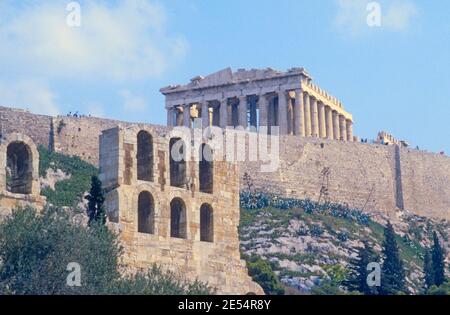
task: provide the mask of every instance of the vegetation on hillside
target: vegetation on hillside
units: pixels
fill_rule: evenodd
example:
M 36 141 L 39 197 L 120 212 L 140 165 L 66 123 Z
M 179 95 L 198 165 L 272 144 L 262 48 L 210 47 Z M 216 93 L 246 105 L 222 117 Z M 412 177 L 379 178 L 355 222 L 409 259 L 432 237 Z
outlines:
M 386 228 L 365 213 L 341 205 L 329 203 L 319 204 L 310 200 L 299 200 L 281 197 L 261 192 L 242 192 L 241 197 L 241 219 L 239 228 L 242 252 L 249 256 L 257 253 L 262 259 L 268 262 L 284 285 L 298 289 L 301 293 L 332 294 L 333 290 L 343 293 L 341 289 L 346 287 L 341 274 L 350 274 L 352 258 L 358 255 L 358 251 L 366 241 L 370 243 L 374 252 L 366 254 L 373 257 L 381 257 L 376 261 L 381 263 L 388 255 L 382 253 L 382 248 L 386 246 L 394 265 L 398 264 L 394 244 L 398 247 L 398 257 L 407 271 L 405 288 L 396 288 L 407 292 L 421 293 L 423 286 L 422 268 L 425 251 L 424 243 L 428 237 L 428 228 L 439 228 L 439 231 L 448 231 L 448 226 L 430 226 L 426 229 L 423 228 L 424 222 L 415 218 L 406 226 L 415 230 L 422 228 L 421 238 L 416 238 L 417 233 L 389 234 L 389 244 L 384 244 L 386 237 Z M 344 270 L 333 270 L 336 265 L 345 266 Z M 445 232 L 442 237 L 447 237 Z
M 70 174 L 70 178 L 55 183 L 55 190 L 49 187 L 42 189 L 41 194 L 47 197 L 47 202 L 55 206 L 61 206 L 76 207 L 78 203 L 83 200 L 83 195 L 89 190 L 90 186 L 91 177 L 98 174 L 98 169 L 92 165 L 82 160 L 78 157 L 72 157 L 50 151 L 40 145 L 39 150 L 40 157 L 39 172 L 40 177 L 45 177 L 49 168 L 55 171 L 59 169 L 65 173 Z
M 145 272 L 130 276 L 122 277 L 119 271 L 122 251 L 117 236 L 99 222 L 88 227 L 79 223 L 67 212 L 55 207 L 47 207 L 42 214 L 37 214 L 35 210 L 30 208 L 16 210 L 0 224 L 0 294 L 37 294 L 42 295 L 65 294 L 210 294 L 215 292 L 205 284 L 198 282 L 191 283 L 172 273 L 166 272 L 156 266 Z

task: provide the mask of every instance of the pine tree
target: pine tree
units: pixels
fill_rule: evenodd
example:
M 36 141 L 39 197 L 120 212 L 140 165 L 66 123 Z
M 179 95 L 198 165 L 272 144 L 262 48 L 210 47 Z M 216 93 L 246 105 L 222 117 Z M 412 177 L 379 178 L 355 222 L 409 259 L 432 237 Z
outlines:
M 437 287 L 438 286 L 442 285 L 445 281 L 445 267 L 443 251 L 442 247 L 440 246 L 439 239 L 436 232 L 434 232 L 433 235 L 433 242 L 434 242 L 431 255 L 432 261 L 433 277 L 434 283 Z
M 381 294 L 386 295 L 391 295 L 398 294 L 405 291 L 405 272 L 402 261 L 400 257 L 399 250 L 396 240 L 396 235 L 392 225 L 389 221 L 386 227 L 385 226 L 384 235 L 385 239 L 383 243 L 383 251 L 384 260 L 382 268 L 381 289 Z
M 429 249 L 426 249 L 424 260 L 424 270 L 423 270 L 425 275 L 424 279 L 425 285 L 425 289 L 429 289 L 434 283 L 434 272 L 432 264 L 431 257 Z
M 370 244 L 366 241 L 364 241 L 364 246 L 358 249 L 357 257 L 352 259 L 349 264 L 348 268 L 350 272 L 348 278 L 343 284 L 348 288 L 349 291 L 357 291 L 362 293 L 366 295 L 374 295 L 378 294 L 378 288 L 375 286 L 370 287 L 368 284 L 367 279 L 369 272 L 367 268 L 370 263 L 379 261 L 379 257 Z
M 106 217 L 103 205 L 105 200 L 104 193 L 103 194 L 102 184 L 98 177 L 94 175 L 91 179 L 91 187 L 89 195 L 85 197 L 88 201 L 87 214 L 89 218 L 89 226 L 93 222 L 97 222 L 103 225 L 106 223 Z

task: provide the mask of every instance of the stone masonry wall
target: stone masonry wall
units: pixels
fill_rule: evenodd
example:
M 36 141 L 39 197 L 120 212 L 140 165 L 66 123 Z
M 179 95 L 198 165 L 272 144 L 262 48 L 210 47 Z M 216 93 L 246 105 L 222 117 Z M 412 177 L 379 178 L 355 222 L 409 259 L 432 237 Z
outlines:
M 328 188 L 329 200 L 369 211 L 386 210 L 395 210 L 396 206 L 395 185 L 395 171 L 393 165 L 393 147 L 325 140 L 321 141 L 303 138 L 283 137 L 280 142 L 280 165 L 276 173 L 261 173 L 258 165 L 246 162 L 241 164 L 241 175 L 247 172 L 251 177 L 258 188 L 276 192 L 287 196 L 299 198 L 308 198 L 318 201 L 322 185 Z M 328 178 L 321 175 L 325 168 L 330 169 Z M 241 177 L 241 187 L 246 186 Z
M 431 216 L 450 219 L 450 157 L 438 154 L 424 153 L 418 151 L 406 149 L 401 149 L 401 154 L 402 186 L 405 209 L 410 209 L 416 213 L 423 216 Z
M 48 148 L 52 147 L 51 139 L 52 137 L 52 124 L 51 126 L 52 116 L 39 115 L 33 114 L 23 110 L 4 107 L 0 106 L 0 132 L 5 135 L 16 132 L 27 135 L 31 138 L 36 145 L 42 145 Z
M 140 125 L 135 128 L 115 128 L 104 132 L 100 140 L 101 144 L 100 149 L 101 179 L 109 193 L 106 197 L 106 208 L 110 219 L 119 231 L 124 245 L 124 263 L 133 270 L 149 268 L 153 263 L 157 263 L 163 267 L 179 273 L 191 280 L 201 280 L 218 289 L 218 293 L 227 294 L 244 294 L 251 292 L 262 294 L 262 289 L 252 281 L 248 274 L 245 263 L 240 257 L 238 231 L 239 217 L 239 185 L 237 165 L 226 162 L 215 162 L 213 167 L 214 189 L 213 193 L 204 193 L 199 191 L 199 175 L 198 162 L 192 161 L 188 162 L 186 175 L 190 184 L 182 188 L 170 186 L 169 159 L 169 136 L 167 132 L 160 133 L 153 127 Z M 137 180 L 137 135 L 142 129 L 152 135 L 153 141 L 154 163 L 147 166 L 152 169 L 155 178 L 151 181 Z M 144 192 L 152 194 L 154 202 L 153 208 L 154 224 L 153 234 L 138 232 L 139 195 Z M 176 197 L 185 204 L 186 236 L 182 238 L 171 237 L 171 203 Z M 213 240 L 209 242 L 200 239 L 200 207 L 205 204 L 211 205 L 213 213 Z
M 77 156 L 86 161 L 95 165 L 98 165 L 99 149 L 99 137 L 103 130 L 109 129 L 119 125 L 125 126 L 130 124 L 122 122 L 106 119 L 90 117 L 71 117 L 60 116 L 53 118 L 54 134 L 54 146 L 56 151 L 64 154 Z

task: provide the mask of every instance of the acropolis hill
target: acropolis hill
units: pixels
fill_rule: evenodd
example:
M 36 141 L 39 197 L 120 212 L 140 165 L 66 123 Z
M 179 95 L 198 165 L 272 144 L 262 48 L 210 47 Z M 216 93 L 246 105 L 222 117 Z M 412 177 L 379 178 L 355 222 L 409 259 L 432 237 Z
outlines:
M 284 72 L 269 69 L 259 70 L 239 70 L 235 72 L 226 69 L 205 77 L 196 77 L 185 85 L 177 85 L 160 89 L 166 96 L 167 122 L 169 127 L 147 125 L 162 132 L 178 125 L 193 127 L 194 118 L 201 118 L 202 126 L 238 126 L 259 128 L 267 125 L 270 134 L 272 126 L 278 126 L 280 135 L 280 166 L 274 173 L 260 173 L 259 162 L 241 162 L 239 172 L 242 186 L 243 173 L 249 173 L 256 187 L 288 196 L 318 200 L 325 184 L 330 201 L 334 201 L 367 211 L 381 211 L 393 217 L 404 209 L 423 216 L 450 219 L 450 158 L 445 155 L 411 149 L 394 140 L 392 145 L 377 143 L 361 143 L 353 133 L 353 118 L 338 99 L 313 83 L 310 75 L 303 68 L 294 68 Z M 75 155 L 95 165 L 99 165 L 99 137 L 103 131 L 117 126 L 130 127 L 136 124 L 97 118 L 35 115 L 22 110 L 0 107 L 2 134 L 17 132 L 27 135 L 37 144 L 68 155 Z

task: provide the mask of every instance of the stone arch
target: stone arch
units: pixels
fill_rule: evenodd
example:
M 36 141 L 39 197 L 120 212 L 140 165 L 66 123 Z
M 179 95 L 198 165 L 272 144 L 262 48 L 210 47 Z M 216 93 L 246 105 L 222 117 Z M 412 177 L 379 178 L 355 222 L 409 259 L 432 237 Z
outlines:
M 213 208 L 208 204 L 206 203 L 201 206 L 200 211 L 200 240 L 204 242 L 213 242 L 214 240 L 214 223 Z
M 151 134 L 145 130 L 141 130 L 137 135 L 137 179 L 150 182 L 154 180 L 154 175 L 153 173 L 154 167 L 153 138 Z
M 170 173 L 170 185 L 174 187 L 178 187 L 183 188 L 187 184 L 186 171 L 186 156 L 187 150 L 186 143 L 180 138 L 171 138 L 169 144 Z
M 139 194 L 138 201 L 138 233 L 155 234 L 155 204 L 154 199 L 151 193 L 147 191 L 143 191 Z
M 38 169 L 39 163 L 39 154 L 35 145 L 31 139 L 23 134 L 14 133 L 7 136 L 3 142 L 0 149 L 1 155 L 5 158 L 1 158 L 0 167 L 1 180 L 0 184 L 1 190 L 16 194 L 31 194 L 38 195 L 40 194 Z
M 213 152 L 212 148 L 207 144 L 201 144 L 199 152 L 199 186 L 201 192 L 213 194 L 214 175 L 214 171 Z
M 185 202 L 180 198 L 175 198 L 170 202 L 171 213 L 171 217 L 170 236 L 176 238 L 180 238 L 187 239 L 187 212 Z

